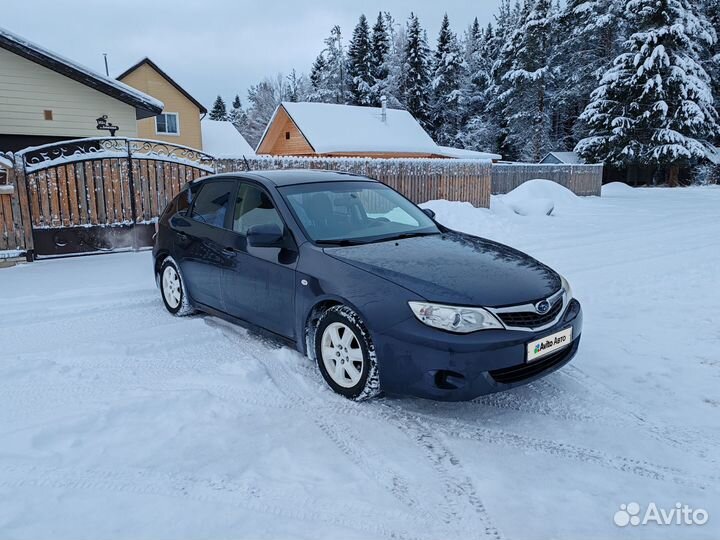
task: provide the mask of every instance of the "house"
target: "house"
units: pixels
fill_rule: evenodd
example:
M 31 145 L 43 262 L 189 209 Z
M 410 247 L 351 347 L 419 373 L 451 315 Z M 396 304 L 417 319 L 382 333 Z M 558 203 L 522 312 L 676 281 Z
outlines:
M 574 165 L 585 164 L 585 162 L 576 152 L 556 151 L 547 154 L 539 163 L 542 164 L 569 164 Z
M 118 80 L 140 91 L 156 98 L 164 103 L 162 113 L 153 118 L 142 119 L 138 121 L 137 131 L 140 138 L 158 140 L 202 150 L 204 150 L 200 118 L 207 113 L 207 109 L 156 64 L 150 59 L 146 57 L 130 67 L 118 76 Z
M 384 107 L 368 107 L 306 102 L 283 102 L 277 107 L 256 148 L 256 153 L 260 155 L 371 157 L 445 157 L 438 146 L 408 111 Z
M 99 124 L 105 123 L 117 128 L 116 136 L 137 137 L 137 119 L 152 118 L 162 110 L 163 103 L 118 81 L 104 76 L 50 51 L 0 27 L 0 147 L 0 151 L 15 151 L 25 148 L 70 139 L 109 136 L 109 130 L 99 130 Z
M 232 123 L 228 121 L 218 121 L 205 118 L 201 122 L 203 149 L 204 152 L 218 158 L 237 158 L 255 156 L 255 152 L 242 135 Z

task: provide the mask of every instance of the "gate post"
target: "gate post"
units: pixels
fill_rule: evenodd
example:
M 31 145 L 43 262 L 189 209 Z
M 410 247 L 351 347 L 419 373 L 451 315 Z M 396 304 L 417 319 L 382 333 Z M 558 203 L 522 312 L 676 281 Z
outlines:
M 132 158 L 132 150 L 130 140 L 126 139 L 128 175 L 128 177 L 130 200 L 130 205 L 132 217 L 132 246 L 134 252 L 139 250 L 137 235 L 137 218 L 136 199 Z
M 16 230 L 21 230 L 24 236 L 23 242 L 26 253 L 26 261 L 31 262 L 35 259 L 34 252 L 34 243 L 32 223 L 32 218 L 30 206 L 29 189 L 25 168 L 24 155 L 13 154 L 14 167 L 12 171 L 9 171 L 10 179 L 15 188 L 16 199 L 14 197 L 13 211 Z

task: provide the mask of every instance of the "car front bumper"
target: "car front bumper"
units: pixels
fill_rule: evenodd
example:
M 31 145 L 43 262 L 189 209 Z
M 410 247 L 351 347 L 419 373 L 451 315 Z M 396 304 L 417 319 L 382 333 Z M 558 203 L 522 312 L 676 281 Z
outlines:
M 488 330 L 467 334 L 453 334 L 426 326 L 413 317 L 402 322 L 382 333 L 373 336 L 380 365 L 381 386 L 387 394 L 408 395 L 436 400 L 453 401 L 469 400 L 479 396 L 512 388 L 535 380 L 563 366 L 573 358 L 577 351 L 582 331 L 582 310 L 579 302 L 573 298 L 556 324 L 539 332 L 515 330 Z M 563 330 L 572 327 L 573 343 L 532 363 L 526 363 L 526 349 L 527 343 Z

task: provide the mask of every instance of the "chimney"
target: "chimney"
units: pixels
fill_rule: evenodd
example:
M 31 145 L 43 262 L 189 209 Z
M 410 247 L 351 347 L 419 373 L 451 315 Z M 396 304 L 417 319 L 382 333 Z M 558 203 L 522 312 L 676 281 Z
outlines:
M 381 114 L 381 119 L 383 123 L 386 123 L 387 119 L 387 99 L 385 95 L 383 95 L 380 97 L 382 113 Z

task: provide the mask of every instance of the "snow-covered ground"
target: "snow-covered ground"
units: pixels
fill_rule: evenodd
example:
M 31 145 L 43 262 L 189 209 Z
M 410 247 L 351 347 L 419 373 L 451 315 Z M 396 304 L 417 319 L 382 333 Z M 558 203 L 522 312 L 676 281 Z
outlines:
M 493 211 L 440 201 L 428 204 L 447 225 L 507 242 L 547 262 L 569 278 L 586 311 L 582 347 L 573 364 L 530 386 L 466 403 L 437 403 L 413 399 L 389 399 L 356 405 L 330 393 L 309 361 L 291 350 L 212 317 L 173 318 L 166 313 L 154 285 L 149 252 L 44 261 L 0 271 L 0 538 L 67 539 L 224 538 L 435 539 L 720 538 L 720 191 L 716 188 L 630 190 L 621 186 L 608 186 L 602 198 L 578 199 L 542 187 L 532 198 L 551 200 L 554 215 L 537 212 L 522 194 L 493 199 Z M 710 518 L 704 526 L 615 526 L 612 515 L 630 501 L 670 509 L 678 502 L 708 511 Z

